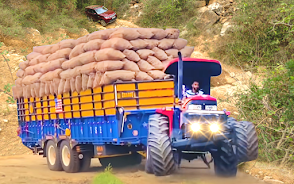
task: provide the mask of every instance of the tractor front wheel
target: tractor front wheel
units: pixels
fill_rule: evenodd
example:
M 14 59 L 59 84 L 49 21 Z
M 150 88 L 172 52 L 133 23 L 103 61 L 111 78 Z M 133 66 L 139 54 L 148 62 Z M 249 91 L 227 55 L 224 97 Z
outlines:
M 176 171 L 176 166 L 171 145 L 171 143 L 170 139 L 168 135 L 169 126 L 168 125 L 168 118 L 160 114 L 150 115 L 149 120 L 149 121 L 148 143 L 147 143 L 149 154 L 146 162 L 147 162 L 148 170 L 153 172 L 156 176 L 163 176 L 171 174 Z
M 245 161 L 249 161 L 256 160 L 258 156 L 258 139 L 254 124 L 252 122 L 242 121 L 241 123 L 245 124 L 247 132 L 247 139 L 248 143 L 247 152 L 247 160 Z

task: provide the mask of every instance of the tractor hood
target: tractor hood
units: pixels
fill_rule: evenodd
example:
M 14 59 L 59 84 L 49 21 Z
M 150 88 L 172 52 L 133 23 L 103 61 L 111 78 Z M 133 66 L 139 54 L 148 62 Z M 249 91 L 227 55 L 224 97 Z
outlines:
M 222 70 L 220 62 L 216 60 L 201 59 L 195 58 L 183 58 L 183 83 L 186 87 L 187 88 L 191 89 L 191 86 L 194 81 L 198 81 L 201 89 L 203 89 L 203 90 L 205 94 L 210 94 L 210 80 L 211 76 L 217 76 L 221 74 Z M 170 74 L 175 76 L 176 81 L 177 83 L 178 75 L 178 63 L 179 59 L 177 58 L 169 62 L 165 70 L 165 74 Z

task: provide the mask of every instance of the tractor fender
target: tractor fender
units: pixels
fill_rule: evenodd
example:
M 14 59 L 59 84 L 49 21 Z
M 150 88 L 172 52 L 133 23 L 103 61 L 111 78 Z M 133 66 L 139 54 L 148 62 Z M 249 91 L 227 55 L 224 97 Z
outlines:
M 163 115 L 167 117 L 169 122 L 169 135 L 172 135 L 173 125 L 173 120 L 174 110 L 172 109 L 162 108 L 164 109 L 156 109 L 156 113 Z

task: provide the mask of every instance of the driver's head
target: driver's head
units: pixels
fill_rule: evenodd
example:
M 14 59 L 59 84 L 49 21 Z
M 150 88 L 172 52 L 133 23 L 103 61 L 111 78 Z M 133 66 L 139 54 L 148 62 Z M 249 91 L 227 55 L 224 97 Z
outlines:
M 199 82 L 195 81 L 194 81 L 192 85 L 192 90 L 194 93 L 199 91 Z

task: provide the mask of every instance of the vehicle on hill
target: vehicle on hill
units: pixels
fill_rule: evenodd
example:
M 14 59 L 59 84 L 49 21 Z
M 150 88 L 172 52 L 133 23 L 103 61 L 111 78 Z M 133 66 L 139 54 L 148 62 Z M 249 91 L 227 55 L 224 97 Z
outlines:
M 108 24 L 115 22 L 117 18 L 117 14 L 112 10 L 110 10 L 105 7 L 101 5 L 90 5 L 92 6 L 87 6 L 85 9 L 85 13 L 90 21 L 96 21 L 101 23 L 101 25 L 105 27 Z
M 40 98 L 21 98 L 17 100 L 19 123 L 18 134 L 21 138 L 24 145 L 47 158 L 47 163 L 50 170 L 57 171 L 63 170 L 70 173 L 88 170 L 92 158 L 99 158 L 101 164 L 106 167 L 109 163 L 114 167 L 119 166 L 140 164 L 143 156 L 146 160 L 145 168 L 146 172 L 161 176 L 174 173 L 180 165 L 182 159 L 191 160 L 200 158 L 209 166 L 213 161 L 215 173 L 220 176 L 232 177 L 236 176 L 238 163 L 254 160 L 258 157 L 258 144 L 254 125 L 250 122 L 239 122 L 232 118 L 226 110 L 217 111 L 217 100 L 210 95 L 210 78 L 221 74 L 221 63 L 216 60 L 189 58 L 182 59 L 179 52 L 179 58 L 172 60 L 166 68 L 164 73 L 171 74 L 172 78 L 162 80 L 119 82 L 84 91 L 71 93 L 65 93 L 61 95 L 51 95 Z M 181 108 L 176 101 L 182 99 L 182 85 L 190 86 L 194 81 L 198 81 L 205 95 L 195 95 L 186 99 Z M 209 161 L 205 157 L 209 152 L 212 156 L 213 160 Z

